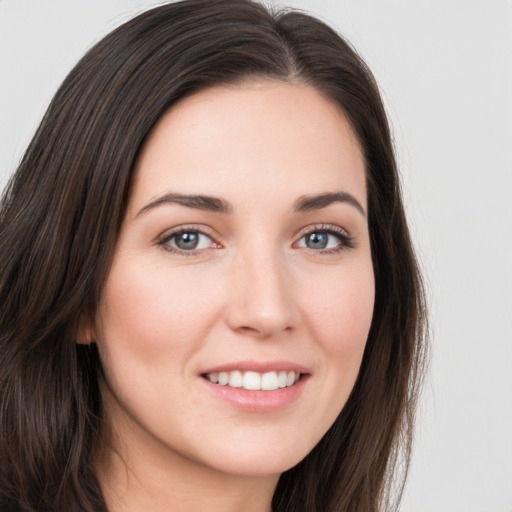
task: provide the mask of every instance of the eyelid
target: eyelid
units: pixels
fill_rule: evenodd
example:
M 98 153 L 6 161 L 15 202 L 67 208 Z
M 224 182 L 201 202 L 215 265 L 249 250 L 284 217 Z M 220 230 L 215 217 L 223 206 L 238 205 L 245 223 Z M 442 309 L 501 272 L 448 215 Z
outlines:
M 336 234 L 342 235 L 347 237 L 351 237 L 347 230 L 339 226 L 332 224 L 327 224 L 323 223 L 321 224 L 314 224 L 306 226 L 300 229 L 296 236 L 297 240 L 305 235 L 318 231 L 329 232 Z

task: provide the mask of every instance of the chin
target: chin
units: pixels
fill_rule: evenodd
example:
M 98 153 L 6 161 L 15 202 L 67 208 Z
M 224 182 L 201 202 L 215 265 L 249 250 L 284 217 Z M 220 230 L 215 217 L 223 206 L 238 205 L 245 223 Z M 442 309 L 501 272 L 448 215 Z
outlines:
M 295 466 L 310 452 L 313 446 L 309 448 L 302 447 L 298 442 L 285 446 L 281 441 L 281 446 L 261 442 L 243 446 L 233 445 L 228 450 L 219 450 L 211 451 L 208 455 L 208 465 L 223 473 L 244 476 L 264 476 L 279 475 Z

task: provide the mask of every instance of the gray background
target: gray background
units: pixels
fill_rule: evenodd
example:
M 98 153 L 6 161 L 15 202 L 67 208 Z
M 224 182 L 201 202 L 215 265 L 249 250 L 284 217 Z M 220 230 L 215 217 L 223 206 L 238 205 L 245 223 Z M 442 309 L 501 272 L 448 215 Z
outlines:
M 392 124 L 402 171 L 404 193 L 413 232 L 426 275 L 432 313 L 433 357 L 430 375 L 422 400 L 413 466 L 402 510 L 406 512 L 512 512 L 512 98 L 512 0 L 291 0 L 286 4 L 318 14 L 349 38 L 368 62 L 380 83 Z M 141 0 L 0 0 L 0 188 L 13 170 L 55 90 L 75 62 L 100 37 L 136 13 L 158 3 Z

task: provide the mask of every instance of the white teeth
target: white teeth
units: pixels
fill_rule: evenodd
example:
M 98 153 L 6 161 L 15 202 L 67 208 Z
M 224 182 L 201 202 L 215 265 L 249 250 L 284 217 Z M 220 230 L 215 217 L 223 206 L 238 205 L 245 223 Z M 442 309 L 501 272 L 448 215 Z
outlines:
M 291 386 L 295 384 L 300 378 L 300 373 L 282 371 L 278 372 L 273 371 L 264 373 L 260 373 L 253 371 L 248 371 L 244 372 L 237 370 L 229 372 L 211 372 L 205 376 L 212 382 L 223 386 L 228 385 L 235 388 L 243 388 L 247 390 L 261 390 L 270 391 Z
M 261 376 L 258 372 L 248 371 L 244 373 L 243 380 L 243 385 L 244 389 L 249 390 L 261 390 Z
M 269 373 L 264 373 L 261 378 L 261 389 L 264 390 L 273 390 L 278 389 L 278 380 L 277 373 L 275 372 L 267 372 Z
M 244 378 L 241 372 L 239 371 L 231 371 L 233 372 L 229 372 L 229 383 L 228 381 L 229 386 L 234 387 L 241 387 L 243 386 Z

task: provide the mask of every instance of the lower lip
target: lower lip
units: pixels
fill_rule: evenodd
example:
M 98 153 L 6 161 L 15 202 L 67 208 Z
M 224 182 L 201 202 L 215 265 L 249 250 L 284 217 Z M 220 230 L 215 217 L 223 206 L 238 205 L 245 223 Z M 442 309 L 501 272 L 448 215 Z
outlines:
M 223 386 L 211 382 L 202 376 L 201 380 L 208 389 L 218 397 L 226 401 L 241 410 L 249 412 L 270 412 L 279 410 L 295 402 L 301 395 L 308 379 L 308 375 L 302 375 L 299 381 L 293 385 L 288 387 L 269 391 L 257 390 L 247 390 L 243 388 L 235 388 L 227 385 Z

